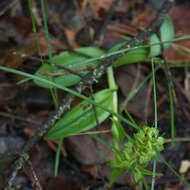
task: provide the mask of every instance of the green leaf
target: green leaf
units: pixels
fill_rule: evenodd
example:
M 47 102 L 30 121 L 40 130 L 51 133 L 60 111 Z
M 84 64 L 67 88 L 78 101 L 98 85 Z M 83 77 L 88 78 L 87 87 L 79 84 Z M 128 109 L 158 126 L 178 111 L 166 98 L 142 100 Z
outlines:
M 159 55 L 161 52 L 161 46 L 159 45 L 154 45 L 150 47 L 150 52 L 149 56 L 152 57 Z M 150 38 L 150 44 L 160 43 L 160 41 L 157 35 L 156 34 L 152 34 Z
M 169 41 L 173 40 L 174 39 L 174 35 L 175 33 L 173 23 L 171 19 L 169 18 L 171 17 L 166 17 L 166 18 L 161 26 L 160 31 L 161 40 L 162 42 Z M 166 49 L 172 44 L 170 43 L 166 43 L 168 44 L 164 44 L 164 49 Z
M 129 64 L 139 62 L 144 60 L 148 58 L 149 52 L 149 48 L 139 48 L 141 49 L 132 50 L 128 52 L 124 55 L 117 59 L 113 64 L 114 68 L 115 67 L 121 66 L 125 64 Z M 120 43 L 110 49 L 109 52 L 113 52 L 119 50 L 119 48 L 126 44 L 126 42 L 121 42 L 123 43 Z
M 47 77 L 41 74 L 41 72 L 48 72 L 52 73 L 63 72 L 64 70 L 65 69 L 56 68 L 55 66 L 48 64 L 42 64 L 35 74 L 36 75 L 41 77 L 47 80 L 53 81 L 57 84 L 58 84 L 62 85 L 66 87 L 71 86 L 76 84 L 80 81 L 80 77 L 73 74 L 69 74 L 61 76 L 55 77 Z M 66 67 L 70 69 L 75 69 L 83 67 L 86 67 L 87 65 L 80 61 L 86 60 L 88 58 L 69 52 L 66 51 L 66 52 L 61 53 L 58 55 L 53 56 L 51 60 L 49 61 L 52 63 L 61 65 Z M 83 53 L 89 56 L 94 57 L 100 56 L 105 53 L 101 49 L 93 47 L 82 47 L 74 50 L 77 51 L 81 53 Z M 52 86 L 46 83 L 36 80 L 34 80 L 35 84 L 37 84 L 39 86 L 46 88 L 52 88 Z M 98 62 L 95 62 L 88 64 L 88 66 L 94 66 L 99 63 Z M 89 71 L 85 70 L 84 71 L 80 71 L 81 74 L 85 74 Z
M 116 179 L 123 171 L 123 169 L 114 169 L 112 172 L 110 179 L 110 186 L 113 184 Z
M 148 58 L 149 51 L 148 48 L 141 48 L 143 49 L 138 49 L 129 51 L 128 53 L 121 57 L 117 60 L 114 62 L 113 66 L 116 67 L 121 66 L 125 64 L 129 64 L 143 61 Z
M 138 170 L 134 172 L 134 178 L 137 183 L 143 180 L 143 174 Z
M 90 104 L 89 105 L 87 101 L 82 101 L 61 119 L 57 122 L 55 126 L 51 129 L 46 137 L 46 138 L 51 139 L 63 138 L 69 136 L 69 135 L 79 133 L 90 129 L 96 126 L 96 122 L 95 117 L 94 110 Z M 94 95 L 95 101 L 103 106 L 107 107 L 109 109 L 113 110 L 113 105 L 112 96 L 115 89 L 105 89 L 98 92 Z M 104 110 L 98 107 L 96 107 L 96 108 L 98 119 L 100 123 L 104 121 L 110 114 Z
M 153 172 L 144 168 L 140 168 L 140 170 L 144 175 L 148 175 L 152 176 L 153 174 Z M 158 173 L 156 173 L 156 176 L 162 176 L 164 174 Z
M 175 35 L 174 28 L 171 18 L 170 20 L 170 17 L 166 17 L 166 18 L 160 28 L 160 32 L 161 42 L 163 42 L 170 41 L 174 39 L 174 33 Z M 154 45 L 150 47 L 150 52 L 149 57 L 153 57 L 159 55 L 161 52 L 161 45 Z M 150 38 L 150 44 L 160 43 L 160 40 L 156 34 L 152 34 Z M 170 43 L 165 43 L 164 45 L 163 43 L 164 49 L 165 50 L 172 44 Z
M 153 174 L 153 172 L 144 168 L 140 168 L 140 170 L 144 175 L 148 175 L 152 176 Z

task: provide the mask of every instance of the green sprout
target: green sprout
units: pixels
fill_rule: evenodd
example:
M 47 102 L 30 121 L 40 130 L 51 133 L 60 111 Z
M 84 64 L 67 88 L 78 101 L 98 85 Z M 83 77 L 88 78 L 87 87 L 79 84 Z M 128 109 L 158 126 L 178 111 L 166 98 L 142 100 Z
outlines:
M 109 168 L 110 167 L 114 169 L 110 183 L 112 184 L 118 175 L 122 173 L 124 171 L 128 172 L 132 171 L 134 175 L 134 178 L 137 183 L 142 182 L 143 182 L 144 177 L 145 173 L 147 175 L 151 175 L 152 173 L 153 172 L 144 169 L 148 164 L 151 159 L 155 159 L 157 157 L 157 153 L 158 151 L 162 151 L 164 148 L 163 143 L 164 145 L 164 138 L 160 136 L 156 137 L 159 133 L 158 129 L 152 127 L 144 126 L 140 128 L 139 128 L 137 133 L 135 134 L 134 135 L 134 139 L 128 138 L 128 141 L 125 143 L 123 148 L 118 148 L 118 150 L 115 149 L 115 158 L 110 158 L 109 164 Z

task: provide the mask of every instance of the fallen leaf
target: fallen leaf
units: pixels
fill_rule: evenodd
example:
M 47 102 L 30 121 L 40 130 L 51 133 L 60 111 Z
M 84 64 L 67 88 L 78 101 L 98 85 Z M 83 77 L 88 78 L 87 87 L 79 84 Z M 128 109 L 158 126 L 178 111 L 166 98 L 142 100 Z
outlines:
M 136 69 L 135 65 L 126 65 L 121 68 L 116 76 L 116 79 L 117 83 L 119 86 L 124 97 L 125 99 L 133 89 L 134 88 L 135 88 L 141 83 L 144 78 L 144 77 L 140 70 L 139 77 L 138 79 L 136 78 L 137 74 L 137 67 Z M 148 88 L 149 90 L 148 84 L 144 84 L 142 88 L 139 91 L 132 99 L 127 105 L 126 107 L 129 112 L 140 118 L 144 119 L 151 114 L 153 110 L 151 109 L 153 109 L 150 102 L 148 105 L 148 113 L 145 113 L 146 103 L 147 98 L 148 94 Z M 135 81 L 136 79 L 136 84 L 134 87 Z

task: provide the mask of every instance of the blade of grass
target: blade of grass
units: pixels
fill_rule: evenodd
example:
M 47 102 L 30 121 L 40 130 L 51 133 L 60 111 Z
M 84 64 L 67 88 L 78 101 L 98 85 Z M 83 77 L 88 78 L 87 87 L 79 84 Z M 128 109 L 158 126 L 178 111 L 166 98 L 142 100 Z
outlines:
M 43 58 L 41 53 L 41 49 L 40 48 L 38 35 L 37 31 L 36 24 L 32 9 L 32 1 L 30 0 L 28 0 L 28 4 L 30 12 L 31 19 L 32 21 L 32 27 L 36 43 L 39 55 L 40 55 L 41 62 L 44 63 Z
M 50 60 L 52 57 L 52 51 L 51 47 L 49 34 L 47 22 L 46 10 L 45 9 L 44 0 L 40 0 L 41 5 L 41 9 L 44 25 L 44 29 L 46 34 L 46 38 L 48 49 L 48 53 Z M 56 108 L 57 108 L 59 103 L 58 102 L 57 92 L 56 88 L 51 89 L 50 87 L 50 92 L 54 102 Z
M 125 109 L 124 110 L 130 121 L 136 125 L 137 126 L 138 126 L 135 121 L 131 115 L 128 111 L 129 110 Z
M 48 53 L 50 60 L 52 57 L 52 51 L 51 47 L 49 34 L 48 30 L 47 19 L 45 7 L 44 2 L 44 0 L 42 0 L 40 1 L 41 5 L 42 17 L 43 17 L 44 27 L 46 35 L 46 39 L 48 48 Z M 60 139 L 58 147 L 56 154 L 55 167 L 55 172 L 54 170 L 55 176 L 57 176 L 59 164 L 60 153 L 63 140 L 64 139 Z M 57 92 L 56 88 L 50 88 L 50 92 L 54 102 L 56 108 L 58 108 L 59 102 L 58 104 L 58 99 Z M 53 78 L 52 81 L 54 80 Z
M 136 95 L 146 82 L 152 77 L 152 73 L 151 73 L 149 74 L 148 74 L 142 82 L 133 90 L 132 90 L 126 98 L 121 104 L 120 109 L 120 113 L 124 110 L 129 101 Z M 162 68 L 161 67 L 160 63 L 155 69 L 155 73 L 158 69 Z
M 44 2 L 44 0 L 40 0 L 41 5 L 42 17 L 43 17 L 44 27 L 46 35 L 46 39 L 48 48 L 48 53 L 50 60 L 52 57 L 52 51 L 50 43 L 50 39 L 48 30 L 47 19 L 45 7 Z
M 171 143 L 171 146 L 174 146 L 175 142 L 175 133 L 174 118 L 174 104 L 173 100 L 172 87 L 171 83 L 172 82 L 168 83 L 169 96 L 170 104 L 170 113 L 171 127 L 171 141 L 172 139 Z
M 54 174 L 55 178 L 58 174 L 59 163 L 61 150 L 61 147 L 63 143 L 63 138 L 59 140 L 58 146 L 56 154 L 55 163 Z
M 152 58 L 152 74 L 153 88 L 154 104 L 154 110 L 155 114 L 154 115 L 155 123 L 154 121 L 154 126 L 157 130 L 157 103 L 156 90 L 156 86 L 155 75 L 154 62 L 154 58 Z M 156 161 L 154 158 L 153 166 L 153 170 L 152 181 L 151 190 L 154 190 L 155 184 L 156 168 Z
M 175 142 L 175 132 L 174 119 L 175 121 L 174 114 L 174 103 L 173 99 L 172 86 L 171 76 L 170 75 L 169 77 L 170 73 L 169 69 L 165 68 L 167 67 L 166 63 L 167 64 L 166 62 L 163 67 L 164 73 L 166 77 L 167 81 L 169 95 L 170 107 L 170 114 L 171 130 L 171 146 L 174 146 Z
M 113 150 L 112 146 L 101 138 L 97 135 L 91 135 L 91 137 L 98 141 L 106 147 L 112 151 L 113 151 Z
M 159 156 L 159 157 L 163 163 L 167 166 L 172 173 L 175 174 L 176 177 L 182 182 L 189 187 L 190 187 L 190 183 L 189 183 L 174 170 L 176 169 L 173 169 L 173 168 L 164 158 L 160 153 Z

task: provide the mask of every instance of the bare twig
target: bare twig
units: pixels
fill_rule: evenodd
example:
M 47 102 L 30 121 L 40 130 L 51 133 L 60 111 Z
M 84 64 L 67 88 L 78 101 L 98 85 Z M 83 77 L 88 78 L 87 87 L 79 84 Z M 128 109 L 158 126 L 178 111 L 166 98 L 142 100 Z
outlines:
M 29 168 L 30 169 L 33 176 L 35 182 L 35 186 L 36 186 L 40 189 L 38 190 L 42 190 L 42 187 L 41 186 L 38 178 L 35 171 L 34 170 L 34 169 L 30 160 L 27 160 L 26 162 Z
M 107 16 L 97 33 L 95 34 L 94 41 L 92 45 L 97 46 L 99 41 L 105 30 L 108 24 L 114 13 L 116 8 L 121 0 L 115 0 L 113 3 Z
M 34 124 L 35 125 L 41 125 L 41 122 L 40 122 L 33 120 L 29 119 L 19 116 L 14 115 L 9 113 L 4 112 L 0 112 L 0 116 L 11 118 L 24 121 L 30 123 Z

